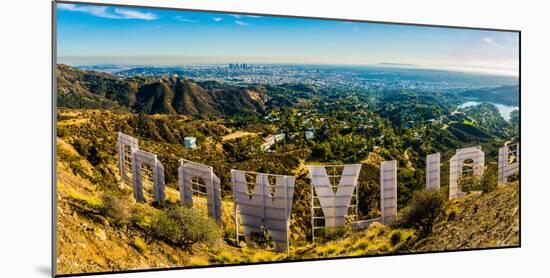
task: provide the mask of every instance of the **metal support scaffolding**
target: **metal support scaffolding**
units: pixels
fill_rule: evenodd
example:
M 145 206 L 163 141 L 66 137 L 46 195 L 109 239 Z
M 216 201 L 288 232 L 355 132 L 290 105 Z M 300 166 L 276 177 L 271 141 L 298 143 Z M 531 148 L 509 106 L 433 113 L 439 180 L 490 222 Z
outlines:
M 358 194 L 359 190 L 357 185 L 361 164 L 351 164 L 349 165 L 313 165 L 307 166 L 310 173 L 311 183 L 310 188 L 311 200 L 310 204 L 312 237 L 312 242 L 317 238 L 315 234 L 316 230 L 323 230 L 329 227 L 340 227 L 358 220 L 358 209 L 359 201 Z
M 397 161 L 394 160 L 390 161 L 384 161 L 380 163 L 380 181 L 381 191 L 380 195 L 381 211 L 381 216 L 380 218 L 383 224 L 387 225 L 396 218 L 397 212 Z
M 119 161 L 119 171 L 121 179 L 121 188 L 125 185 L 133 185 L 133 174 L 132 167 L 133 153 L 139 149 L 137 139 L 124 133 L 118 132 L 117 135 L 118 163 Z
M 143 192 L 143 177 L 147 181 L 152 178 L 153 193 L 155 201 L 160 202 L 165 200 L 165 186 L 164 167 L 158 159 L 156 154 L 151 153 L 140 150 L 138 150 L 133 153 L 132 165 L 133 179 L 134 197 L 137 202 L 144 202 L 145 200 Z M 148 166 L 150 170 L 147 169 Z
M 194 202 L 206 204 L 208 215 L 216 220 L 220 225 L 222 222 L 221 194 L 221 188 L 220 179 L 215 175 L 212 167 L 207 165 L 202 164 L 183 159 L 179 159 L 178 175 L 178 179 L 180 195 L 180 203 L 194 208 Z
M 440 186 L 440 153 L 435 153 L 426 156 L 426 188 L 429 190 L 433 189 L 435 190 L 439 190 Z
M 289 251 L 289 231 L 290 215 L 292 207 L 295 180 L 295 176 L 276 175 L 246 171 L 232 170 L 231 173 L 233 188 L 234 204 L 234 216 L 237 245 L 239 242 L 240 236 L 244 236 L 246 240 L 250 240 L 251 233 L 260 233 L 267 231 L 272 239 L 273 247 L 275 251 L 280 252 Z M 255 181 L 248 181 L 246 175 L 251 175 L 255 177 Z M 244 233 L 240 235 L 239 228 L 241 225 L 244 229 Z M 269 179 L 275 179 L 275 183 L 271 184 Z M 249 191 L 249 186 L 253 186 L 252 192 Z

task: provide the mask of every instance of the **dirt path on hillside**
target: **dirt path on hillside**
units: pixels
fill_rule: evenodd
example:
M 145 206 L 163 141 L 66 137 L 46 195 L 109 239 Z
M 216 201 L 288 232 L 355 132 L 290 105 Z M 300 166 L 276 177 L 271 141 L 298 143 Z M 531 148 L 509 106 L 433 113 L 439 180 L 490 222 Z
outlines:
M 247 136 L 255 136 L 258 134 L 244 131 L 236 131 L 234 132 L 229 134 L 222 137 L 222 142 L 224 141 L 231 140 Z

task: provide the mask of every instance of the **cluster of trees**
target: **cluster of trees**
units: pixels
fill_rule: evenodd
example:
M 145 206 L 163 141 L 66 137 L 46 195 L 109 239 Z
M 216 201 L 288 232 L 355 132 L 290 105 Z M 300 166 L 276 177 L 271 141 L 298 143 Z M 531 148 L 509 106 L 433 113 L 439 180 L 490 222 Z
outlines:
M 320 161 L 356 161 L 367 153 L 367 150 L 372 150 L 373 141 L 369 142 L 366 138 L 360 136 L 349 134 L 345 135 L 337 134 L 322 141 L 313 143 L 312 150 L 312 157 Z
M 517 136 L 517 129 L 519 126 L 519 122 L 517 121 L 516 112 L 519 117 L 519 111 L 512 113 L 509 121 L 503 118 L 496 106 L 490 103 L 483 103 L 481 104 L 460 109 L 466 113 L 467 113 L 468 117 L 474 121 L 473 123 L 469 121 L 470 125 L 487 132 L 488 134 L 490 132 L 493 136 L 508 137 L 508 138 Z
M 157 204 L 153 207 L 141 204 L 134 204 L 127 195 L 120 194 L 114 191 L 108 191 L 101 196 L 101 203 L 98 208 L 99 212 L 105 216 L 115 225 L 131 233 L 145 237 L 145 244 L 149 243 L 153 240 L 162 240 L 183 248 L 188 248 L 197 243 L 215 244 L 221 239 L 221 229 L 214 221 L 199 210 L 189 208 L 175 204 L 164 203 L 162 204 Z
M 428 120 L 440 118 L 443 115 L 450 114 L 449 107 L 445 102 L 446 97 L 440 94 L 432 94 L 428 95 L 415 92 L 397 91 L 395 92 L 388 93 L 381 98 L 378 110 L 379 115 L 390 120 L 391 124 L 396 128 L 406 128 L 423 123 Z
M 261 153 L 261 147 L 262 139 L 258 136 L 245 136 L 236 139 L 227 141 L 223 143 L 223 148 L 228 156 L 228 160 L 235 162 L 239 162 L 247 160 Z

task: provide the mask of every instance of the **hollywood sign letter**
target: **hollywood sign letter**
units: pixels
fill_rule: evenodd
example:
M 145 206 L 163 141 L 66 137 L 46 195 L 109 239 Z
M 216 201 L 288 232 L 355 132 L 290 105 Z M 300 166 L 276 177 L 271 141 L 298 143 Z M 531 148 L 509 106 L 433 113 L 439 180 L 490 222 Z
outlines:
M 147 175 L 142 175 L 146 167 L 151 168 L 151 177 L 153 182 L 154 196 L 155 201 L 159 202 L 165 200 L 165 189 L 164 168 L 161 162 L 157 159 L 157 155 L 152 153 L 140 150 L 138 150 L 133 153 L 132 165 L 133 179 L 134 197 L 137 202 L 144 202 L 143 189 L 143 185 L 142 181 L 144 177 L 148 179 Z
M 238 242 L 239 232 L 239 222 L 237 218 L 237 209 L 238 207 L 246 241 L 250 240 L 251 233 L 259 233 L 266 229 L 272 239 L 274 250 L 279 252 L 288 251 L 288 247 L 289 241 L 288 236 L 290 217 L 293 199 L 295 180 L 295 176 L 275 175 L 235 170 L 231 170 L 233 188 L 236 232 Z M 247 175 L 255 177 L 254 181 L 247 180 Z M 249 185 L 254 187 L 251 193 L 249 191 Z M 270 184 L 270 178 L 275 180 L 274 184 Z
M 118 132 L 117 137 L 118 158 L 119 166 L 119 170 L 121 178 L 121 186 L 128 185 L 133 183 L 132 178 L 132 161 L 133 153 L 139 149 L 138 144 L 138 140 L 133 137 L 120 132 Z
M 440 187 L 440 153 L 435 153 L 433 154 L 427 155 L 426 160 L 426 188 L 429 189 L 433 189 L 438 190 Z
M 381 162 L 380 167 L 380 178 L 381 192 L 380 196 L 381 200 L 381 220 L 383 224 L 388 224 L 396 217 L 397 213 L 397 161 L 394 160 L 390 161 L 385 161 Z
M 220 180 L 214 173 L 212 167 L 182 159 L 179 159 L 178 178 L 180 197 L 180 203 L 187 206 L 192 207 L 194 202 L 206 202 L 208 213 L 208 215 L 216 220 L 220 225 L 222 220 L 221 195 Z M 193 199 L 193 195 L 203 197 L 203 199 Z
M 397 162 L 395 161 L 385 161 L 380 163 L 380 205 L 381 217 L 372 219 L 362 220 L 352 222 L 352 226 L 353 230 L 358 230 L 366 228 L 371 224 L 375 222 L 380 222 L 384 224 L 389 224 L 395 217 L 397 213 Z
M 501 185 L 507 183 L 507 178 L 513 175 L 519 171 L 519 154 L 520 150 L 519 143 L 515 144 L 506 146 L 499 148 L 498 169 L 498 184 Z
M 483 175 L 484 167 L 484 153 L 479 146 L 460 149 L 458 149 L 455 154 L 450 160 L 449 199 L 457 198 L 466 194 L 459 188 L 458 183 L 463 174 L 464 161 L 468 160 L 472 160 L 472 173 L 474 178 L 479 178 Z
M 345 225 L 348 212 L 353 195 L 356 191 L 358 179 L 362 164 L 351 164 L 349 165 L 338 165 L 334 166 L 326 165 L 311 165 L 307 166 L 310 176 L 312 189 L 311 191 L 312 199 L 311 203 L 312 217 L 312 237 L 315 238 L 315 229 L 327 227 L 339 227 Z M 323 214 L 323 217 L 316 216 L 315 197 L 317 199 Z M 327 174 L 327 168 L 335 169 L 343 167 L 341 174 Z M 317 226 L 315 219 L 324 219 L 324 226 Z M 331 179 L 336 183 L 335 180 L 339 179 L 339 184 L 332 184 Z M 337 188 L 335 192 L 333 188 Z

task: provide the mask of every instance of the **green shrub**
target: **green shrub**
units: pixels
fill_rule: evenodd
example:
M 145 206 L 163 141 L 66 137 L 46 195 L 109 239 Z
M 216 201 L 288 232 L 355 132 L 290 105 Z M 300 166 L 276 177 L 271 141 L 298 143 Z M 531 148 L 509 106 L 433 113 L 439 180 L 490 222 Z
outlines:
M 244 161 L 251 158 L 255 156 L 261 152 L 261 147 L 260 149 L 261 141 L 258 136 L 246 136 L 243 137 L 227 141 L 223 143 L 223 148 L 227 153 L 229 157 L 228 158 L 232 160 L 237 162 Z
M 61 137 L 61 138 L 70 136 L 71 134 L 70 135 L 70 130 L 61 126 L 58 126 L 56 131 L 57 137 Z
M 262 248 L 266 248 L 270 246 L 271 244 L 272 239 L 268 232 L 265 229 L 259 232 L 251 232 L 250 235 L 250 240 L 254 243 L 258 245 L 258 247 Z
M 389 237 L 391 245 L 394 246 L 400 242 L 401 240 L 401 231 L 399 230 L 392 230 L 394 231 L 390 232 Z
M 454 210 L 453 210 L 449 212 L 447 216 L 447 221 L 449 222 L 454 221 L 456 217 L 456 213 L 458 213 Z
M 351 251 L 360 250 L 366 250 L 369 246 L 370 242 L 368 239 L 364 238 L 360 238 L 355 242 L 354 242 L 352 246 L 348 249 Z
M 469 178 L 459 179 L 458 184 L 459 182 L 459 187 L 462 191 L 467 192 L 476 190 L 477 191 L 481 191 L 485 193 L 491 192 L 495 190 L 498 182 L 497 171 L 496 167 L 488 166 L 484 171 L 483 175 L 479 177 L 473 177 Z
M 467 177 L 463 177 L 459 178 L 457 182 L 458 184 L 458 188 L 462 191 L 467 193 L 471 191 L 479 190 L 480 186 L 480 179 L 477 177 L 473 176 L 469 176 Z
M 378 222 L 373 222 L 367 229 L 367 231 L 366 236 L 369 241 L 371 241 L 381 236 L 385 233 L 386 227 L 382 224 Z
M 102 204 L 101 209 L 102 214 L 112 219 L 112 223 L 120 227 L 125 227 L 130 223 L 131 201 L 126 197 L 115 194 L 111 192 L 106 192 L 101 197 Z
M 234 229 L 230 228 L 229 229 L 225 229 L 223 232 L 223 237 L 226 242 L 227 243 L 232 245 L 236 245 L 236 234 Z
M 493 191 L 496 189 L 498 181 L 497 173 L 497 169 L 494 167 L 489 167 L 485 170 L 484 174 L 480 180 L 480 189 L 485 193 Z
M 318 236 L 323 239 L 321 240 L 323 241 L 331 241 L 340 239 L 345 237 L 349 235 L 351 230 L 349 226 L 344 226 L 342 227 L 328 227 L 317 231 L 323 231 L 321 232 L 322 234 Z
M 147 253 L 148 248 L 147 244 L 141 237 L 135 236 L 133 242 L 132 240 L 132 244 L 140 253 L 144 254 L 146 251 Z
M 334 156 L 331 149 L 331 145 L 327 142 L 323 142 L 323 143 L 316 144 L 312 149 L 312 156 L 320 160 L 321 161 L 328 161 L 334 159 Z
M 151 224 L 150 231 L 154 237 L 166 240 L 182 247 L 189 247 L 194 244 L 200 242 L 209 244 L 213 244 L 220 238 L 221 234 L 220 229 L 213 220 L 203 215 L 199 210 L 195 210 L 179 206 L 173 206 L 158 214 L 153 220 Z
M 148 207 L 144 204 L 137 204 L 132 207 L 129 218 L 129 223 L 133 226 L 142 229 L 146 231 L 150 229 L 153 220 L 156 214 L 154 210 Z
M 73 146 L 78 153 L 89 161 L 93 166 L 97 166 L 107 161 L 109 156 L 106 152 L 99 150 L 99 143 L 84 139 L 77 139 L 73 142 Z
M 396 222 L 397 226 L 416 229 L 420 238 L 428 236 L 431 232 L 436 219 L 443 211 L 443 207 L 445 202 L 445 199 L 442 194 L 435 190 L 424 190 L 415 192 L 411 201 L 408 206 L 403 209 L 400 216 Z

